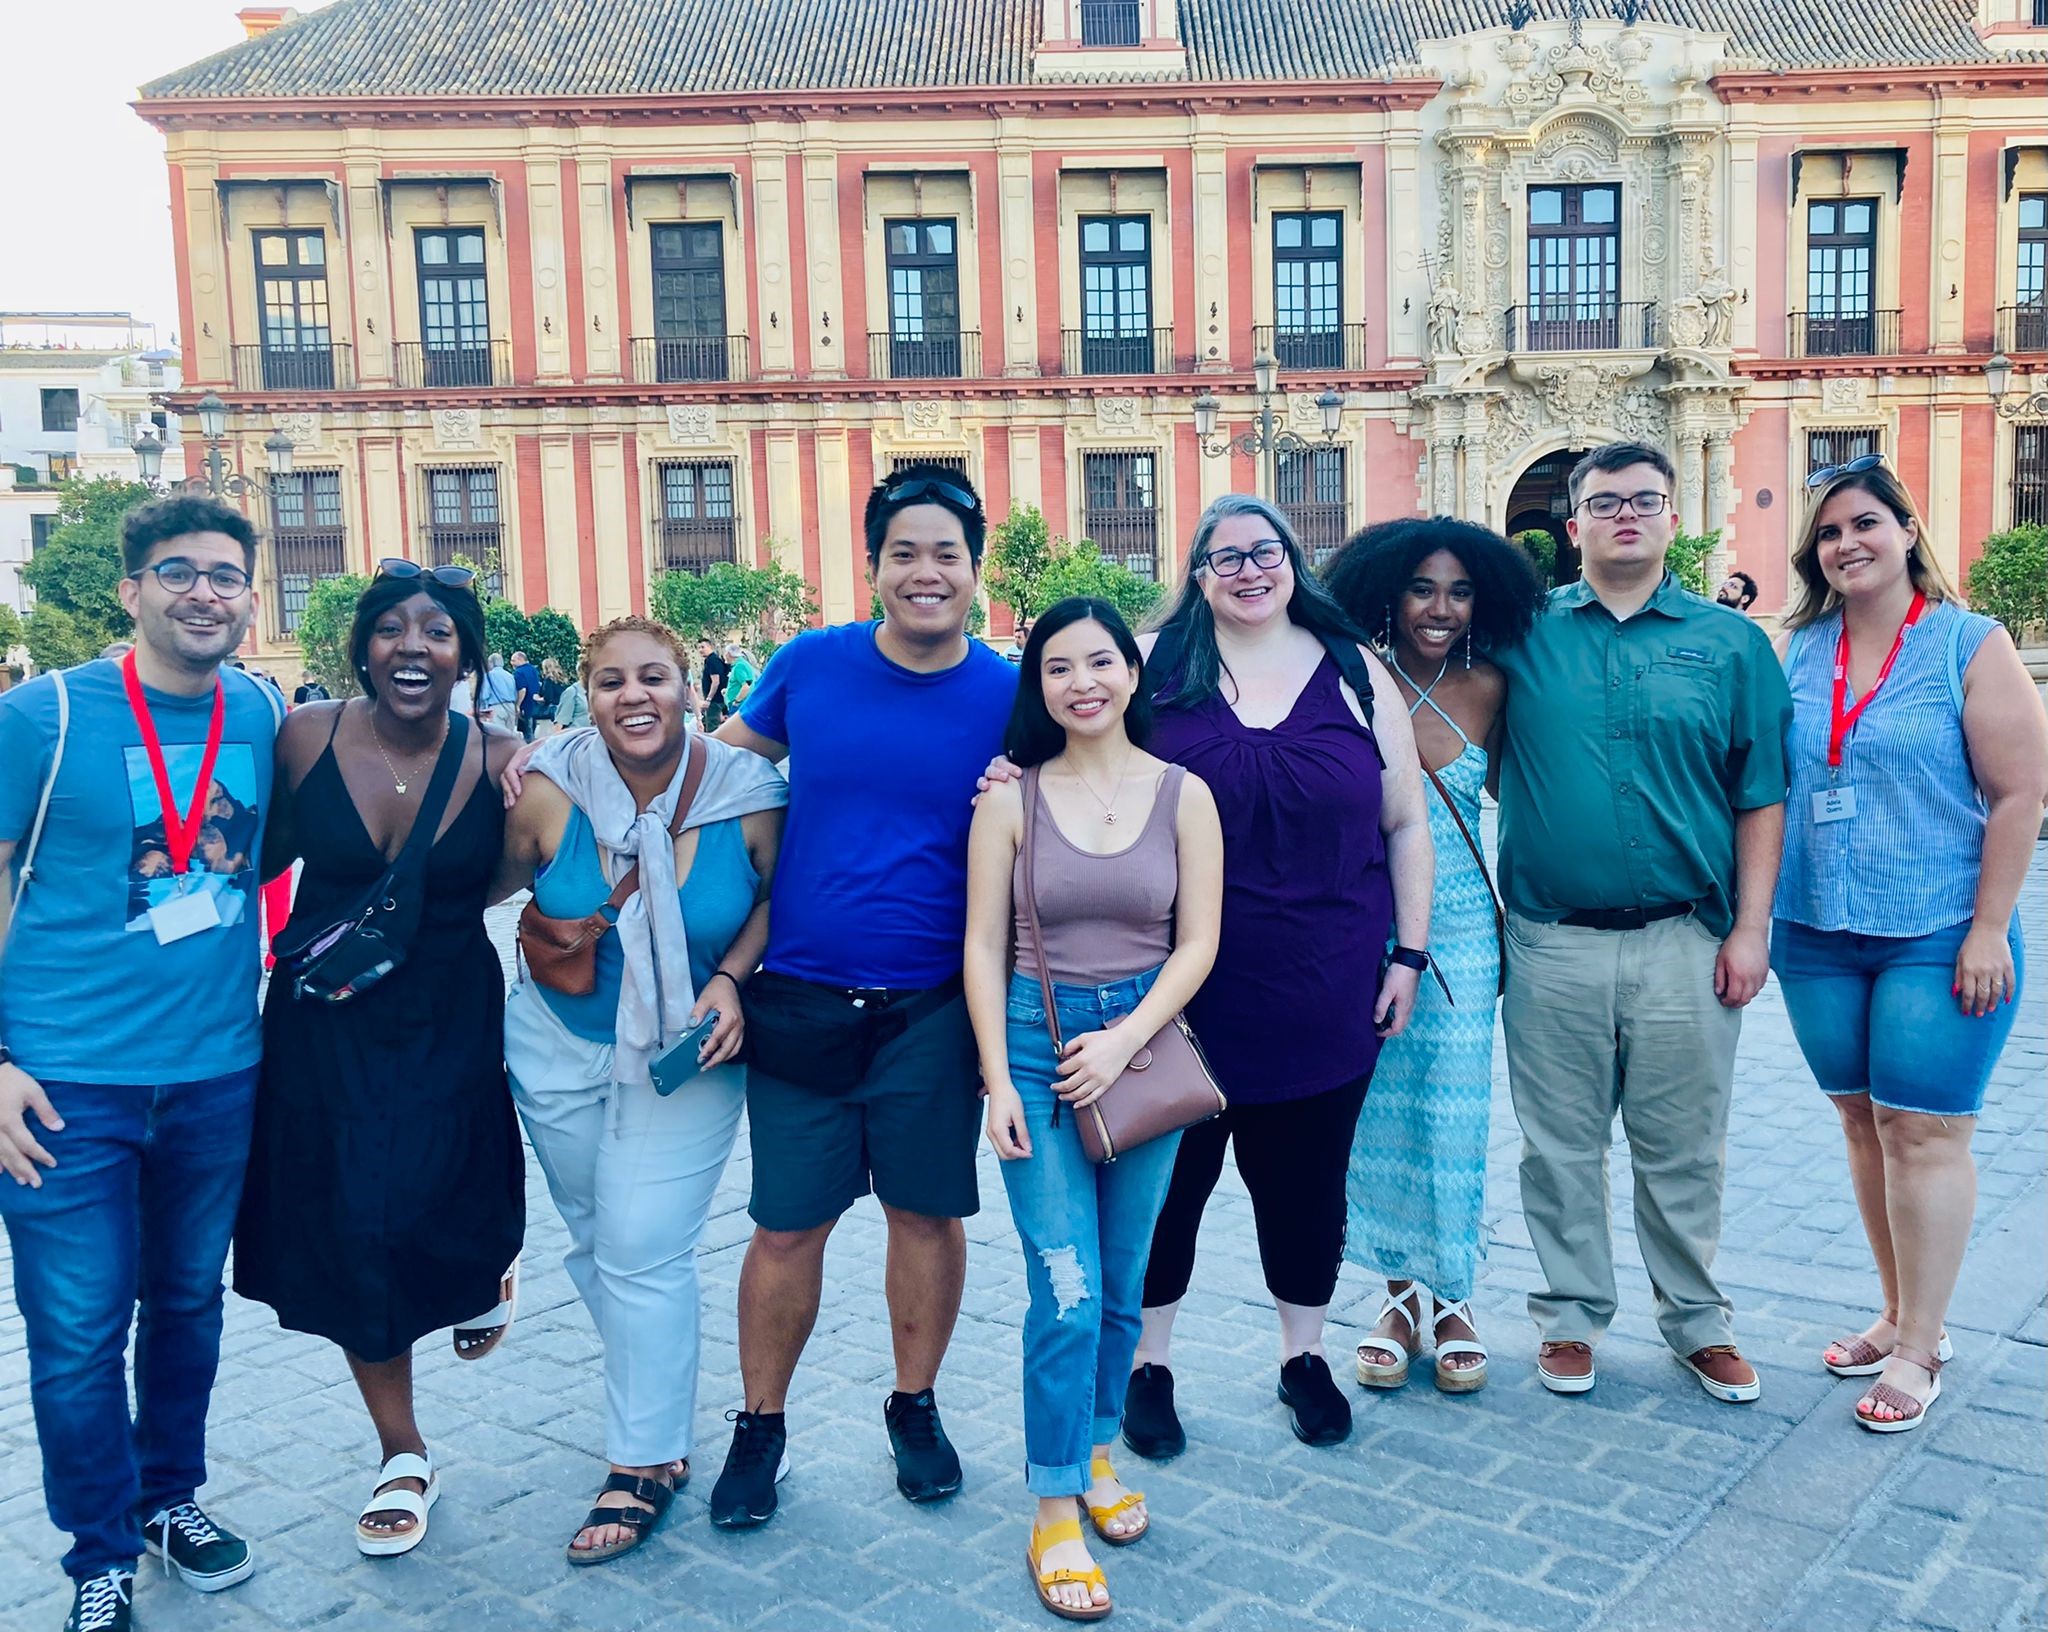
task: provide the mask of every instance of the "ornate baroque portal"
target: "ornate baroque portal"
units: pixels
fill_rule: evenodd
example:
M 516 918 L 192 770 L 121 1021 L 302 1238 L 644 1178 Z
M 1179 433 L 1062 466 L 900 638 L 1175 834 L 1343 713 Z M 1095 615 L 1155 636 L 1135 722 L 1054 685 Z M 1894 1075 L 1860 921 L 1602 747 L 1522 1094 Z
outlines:
M 1417 431 L 1427 437 L 1425 508 L 1501 526 L 1516 479 L 1534 462 L 1559 451 L 1624 438 L 1664 446 L 1678 467 L 1678 509 L 1686 531 L 1722 528 L 1725 550 L 1732 507 L 1732 441 L 1747 383 L 1729 373 L 1736 289 L 1726 278 L 1723 110 L 1703 88 L 1725 52 L 1726 38 L 1663 25 L 1589 23 L 1574 19 L 1425 45 L 1422 55 L 1445 73 L 1446 94 L 1439 100 L 1437 218 L 1427 312 L 1428 383 L 1416 393 Z M 1530 241 L 1550 221 L 1573 221 L 1592 220 L 1575 240 Z

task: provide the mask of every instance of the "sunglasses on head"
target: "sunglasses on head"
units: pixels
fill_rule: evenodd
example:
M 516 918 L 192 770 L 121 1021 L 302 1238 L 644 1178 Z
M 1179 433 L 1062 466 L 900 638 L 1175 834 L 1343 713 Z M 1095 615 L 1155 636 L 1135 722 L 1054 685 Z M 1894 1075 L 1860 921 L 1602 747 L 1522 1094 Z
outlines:
M 470 588 L 476 576 L 474 569 L 453 565 L 427 566 L 402 558 L 384 558 L 378 563 L 377 576 L 406 579 L 428 577 L 445 586 L 455 588 Z
M 1837 464 L 1822 467 L 1809 474 L 1804 485 L 1809 489 L 1818 489 L 1839 476 L 1859 474 L 1877 468 L 1885 463 L 1885 456 L 1881 453 L 1871 453 Z
M 884 501 L 890 503 L 901 503 L 933 495 L 974 514 L 979 514 L 982 508 L 979 499 L 970 491 L 954 484 L 933 478 L 916 478 L 900 483 L 885 484 L 883 491 Z

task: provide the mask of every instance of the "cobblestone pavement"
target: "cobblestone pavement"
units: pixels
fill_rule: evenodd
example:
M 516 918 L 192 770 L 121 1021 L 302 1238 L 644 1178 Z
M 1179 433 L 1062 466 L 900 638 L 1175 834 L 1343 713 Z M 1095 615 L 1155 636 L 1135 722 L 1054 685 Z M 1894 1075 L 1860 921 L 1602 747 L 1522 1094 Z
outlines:
M 1957 1357 L 1926 1429 L 1883 1439 L 1852 1426 L 1856 1384 L 1834 1382 L 1816 1363 L 1824 1342 L 1866 1320 L 1874 1293 L 1835 1126 L 1795 1049 L 1774 984 L 1748 1013 L 1738 1069 L 1720 1272 L 1766 1386 L 1760 1403 L 1740 1408 L 1709 1401 L 1661 1348 L 1632 1244 L 1620 1244 L 1624 1298 L 1593 1395 L 1559 1400 L 1537 1387 L 1523 1299 L 1537 1273 L 1516 1203 L 1517 1136 L 1497 1060 L 1487 1261 L 1476 1303 L 1495 1352 L 1487 1390 L 1453 1400 L 1418 1379 L 1396 1395 L 1355 1396 L 1358 1429 L 1348 1445 L 1315 1451 L 1293 1441 L 1274 1398 L 1275 1334 L 1243 1193 L 1229 1174 L 1210 1212 L 1175 1357 L 1192 1450 L 1161 1469 L 1127 1458 L 1157 1517 L 1145 1544 L 1107 1557 L 1121 1626 L 1240 1632 L 1497 1628 L 1634 1632 L 1664 1629 L 2005 1632 L 2048 1626 L 2044 1589 L 2043 1354 L 2048 1347 L 2042 971 L 2040 966 L 1976 1138 L 1982 1190 L 1974 1239 L 1950 1317 Z M 711 1531 L 702 1506 L 726 1445 L 720 1413 L 737 1402 L 734 1302 L 749 1173 L 743 1136 L 704 1240 L 706 1336 L 697 1479 L 655 1540 L 630 1560 L 571 1571 L 560 1551 L 602 1475 L 596 1342 L 560 1266 L 564 1232 L 533 1170 L 522 1316 L 504 1350 L 476 1366 L 454 1362 L 443 1337 L 419 1347 L 423 1426 L 448 1470 L 428 1540 L 409 1558 L 378 1562 L 355 1554 L 350 1523 L 376 1461 L 369 1425 L 337 1353 L 231 1297 L 206 1502 L 257 1542 L 259 1574 L 227 1595 L 204 1599 L 144 1568 L 137 1621 L 152 1632 L 188 1629 L 613 1629 L 665 1624 L 803 1632 L 1042 1628 L 1025 1574 L 1018 1382 L 1022 1273 L 993 1161 L 984 1151 L 984 1211 L 970 1223 L 969 1291 L 939 1393 L 968 1481 L 950 1504 L 914 1510 L 896 1496 L 879 1411 L 892 1374 L 880 1290 L 882 1229 L 871 1201 L 848 1215 L 829 1252 L 827 1302 L 789 1405 L 795 1467 L 772 1525 L 737 1537 Z M 9 1295 L 0 1318 L 0 1629 L 57 1632 L 67 1600 L 55 1563 L 63 1544 L 44 1517 L 20 1323 Z M 1329 1344 L 1340 1372 L 1376 1304 L 1363 1276 L 1347 1266 Z M 2037 959 L 2048 946 L 2048 845 L 2038 852 L 2022 910 Z M 1631 1233 L 1625 1151 L 1616 1148 L 1615 1222 Z

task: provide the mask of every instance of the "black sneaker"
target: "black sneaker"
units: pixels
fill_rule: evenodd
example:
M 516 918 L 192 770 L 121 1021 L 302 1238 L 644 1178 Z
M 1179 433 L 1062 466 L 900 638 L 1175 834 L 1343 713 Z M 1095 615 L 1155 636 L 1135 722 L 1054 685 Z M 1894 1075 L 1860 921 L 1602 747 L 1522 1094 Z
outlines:
M 219 1527 L 192 1501 L 156 1513 L 145 1525 L 145 1544 L 150 1555 L 164 1559 L 167 1569 L 199 1592 L 221 1591 L 244 1580 L 253 1572 L 253 1560 L 249 1543 Z
M 885 1421 L 897 1467 L 898 1490 L 913 1503 L 932 1503 L 954 1495 L 962 1486 L 962 1472 L 959 1459 L 943 1428 L 931 1388 L 912 1394 L 892 1392 L 885 1401 Z
M 1174 1404 L 1174 1379 L 1169 1367 L 1147 1363 L 1132 1372 L 1127 1387 L 1123 1427 L 1124 1442 L 1139 1456 L 1156 1461 L 1170 1460 L 1185 1451 L 1187 1440 Z
M 64 1626 L 64 1632 L 130 1632 L 133 1571 L 114 1569 L 76 1583 L 73 1604 Z
M 777 1483 L 788 1475 L 787 1439 L 784 1413 L 728 1412 L 727 1417 L 736 1424 L 732 1442 L 723 1469 L 711 1493 L 709 1516 L 715 1526 L 734 1529 L 758 1526 L 772 1517 L 778 1507 Z
M 1335 1383 L 1326 1360 L 1315 1354 L 1300 1354 L 1287 1361 L 1281 1369 L 1277 1397 L 1290 1408 L 1292 1431 L 1301 1442 L 1316 1446 L 1334 1445 L 1348 1438 L 1352 1429 L 1351 1405 Z

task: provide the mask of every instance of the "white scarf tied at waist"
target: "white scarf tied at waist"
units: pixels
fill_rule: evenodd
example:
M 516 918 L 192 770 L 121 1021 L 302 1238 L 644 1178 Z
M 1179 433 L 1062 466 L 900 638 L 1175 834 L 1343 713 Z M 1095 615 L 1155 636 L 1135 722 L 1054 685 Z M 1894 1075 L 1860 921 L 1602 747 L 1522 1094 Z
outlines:
M 637 860 L 640 868 L 639 887 L 621 908 L 615 929 L 625 962 L 616 1018 L 614 1079 L 622 1083 L 647 1084 L 650 1058 L 686 1029 L 696 996 L 689 963 L 689 944 L 679 901 L 673 844 L 667 833 L 691 756 L 687 750 L 667 788 L 643 812 L 615 765 L 599 731 L 588 727 L 547 737 L 532 758 L 528 770 L 557 784 L 586 816 L 598 844 L 605 882 L 613 886 Z M 772 764 L 750 751 L 706 738 L 707 763 L 683 826 L 695 828 L 788 804 L 788 784 Z

